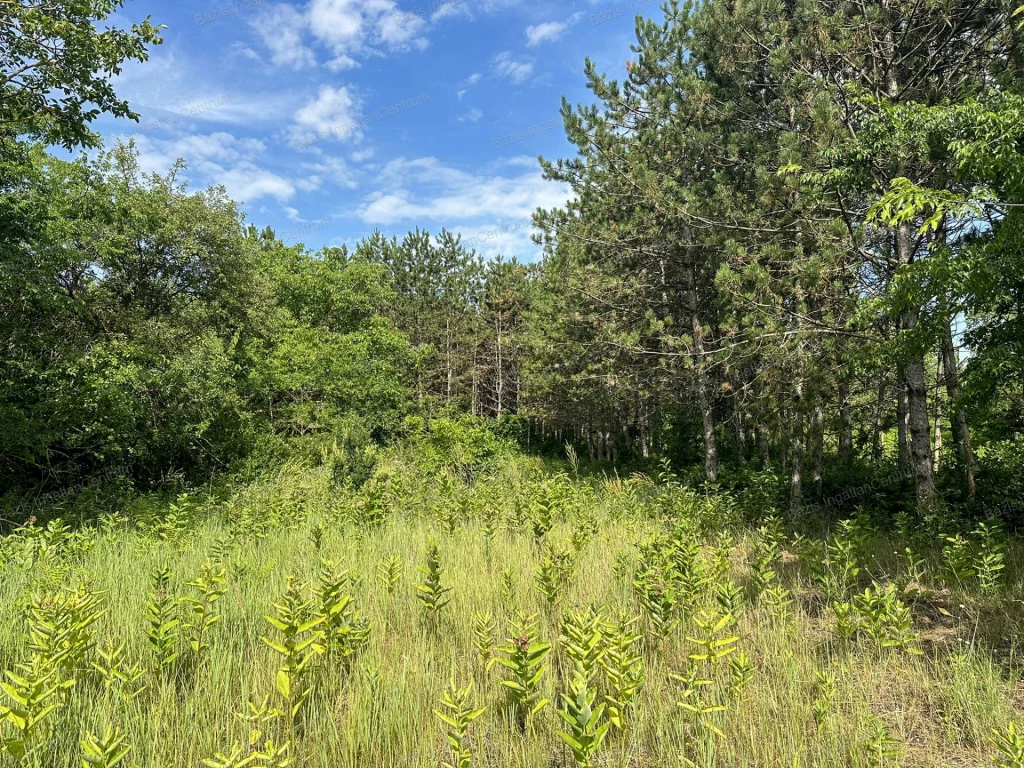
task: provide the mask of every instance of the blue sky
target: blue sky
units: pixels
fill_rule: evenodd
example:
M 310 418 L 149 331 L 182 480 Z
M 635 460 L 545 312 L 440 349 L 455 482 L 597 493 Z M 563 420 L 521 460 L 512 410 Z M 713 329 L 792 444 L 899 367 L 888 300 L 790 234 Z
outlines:
M 564 203 L 568 191 L 542 179 L 536 159 L 571 156 L 558 113 L 563 94 L 575 103 L 592 101 L 582 73 L 584 57 L 590 56 L 602 71 L 621 78 L 634 36 L 634 15 L 661 15 L 652 0 L 329 0 L 131 0 L 119 15 L 123 24 L 148 15 L 165 26 L 165 44 L 154 49 L 148 62 L 128 67 L 116 80 L 118 90 L 141 116 L 140 124 L 103 117 L 94 125 L 108 142 L 134 137 L 146 171 L 165 172 L 178 156 L 186 161 L 192 186 L 223 184 L 255 225 L 272 225 L 283 240 L 316 247 L 354 243 L 375 229 L 400 236 L 416 226 L 435 232 L 444 226 L 460 233 L 484 255 L 535 259 L 528 220 L 533 209 Z

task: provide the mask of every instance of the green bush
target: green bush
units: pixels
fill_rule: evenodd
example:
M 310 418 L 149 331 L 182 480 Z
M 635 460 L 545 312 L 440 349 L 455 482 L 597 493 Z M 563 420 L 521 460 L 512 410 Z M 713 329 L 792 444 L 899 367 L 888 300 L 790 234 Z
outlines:
M 465 480 L 469 480 L 483 470 L 493 465 L 497 458 L 512 450 L 512 444 L 496 435 L 490 423 L 482 419 L 469 416 L 463 416 L 456 418 L 443 417 L 431 420 L 426 424 L 417 419 L 406 419 L 405 425 L 411 442 L 415 445 L 418 465 L 429 472 L 443 474 L 452 474 Z

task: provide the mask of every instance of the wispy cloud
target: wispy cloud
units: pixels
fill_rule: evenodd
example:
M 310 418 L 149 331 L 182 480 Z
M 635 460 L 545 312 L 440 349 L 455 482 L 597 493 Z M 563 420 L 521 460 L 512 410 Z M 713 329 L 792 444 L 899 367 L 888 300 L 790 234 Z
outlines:
M 432 156 L 412 159 L 399 158 L 386 164 L 376 177 L 379 188 L 367 195 L 355 212 L 364 223 L 376 226 L 447 226 L 477 240 L 484 255 L 493 256 L 500 252 L 510 255 L 536 253 L 536 248 L 530 242 L 529 219 L 538 206 L 547 208 L 563 206 L 569 197 L 568 187 L 544 180 L 534 161 L 532 169 L 508 175 L 500 171 L 509 167 L 522 168 L 521 164 L 503 164 L 488 172 L 471 172 L 449 166 Z
M 534 69 L 534 65 L 531 60 L 523 59 L 517 59 L 509 52 L 502 52 L 495 56 L 492 62 L 492 66 L 495 73 L 499 76 L 508 78 L 517 84 L 520 84 L 530 77 Z
M 209 134 L 197 134 L 168 139 L 160 139 L 143 136 L 133 137 L 139 153 L 140 166 L 147 172 L 166 173 L 178 159 L 184 159 L 192 175 L 198 175 L 205 183 L 223 185 L 232 198 L 241 202 L 250 202 L 265 197 L 273 197 L 280 201 L 287 201 L 295 194 L 296 190 L 310 185 L 289 179 L 258 165 L 256 161 L 265 153 L 266 146 L 262 141 L 246 138 L 240 139 L 227 132 L 217 132 Z
M 541 24 L 528 26 L 525 31 L 528 47 L 535 47 L 545 42 L 549 42 L 558 40 L 567 28 L 567 24 L 560 22 L 546 22 Z
M 253 19 L 252 25 L 271 54 L 271 60 L 275 65 L 288 67 L 292 69 L 299 70 L 316 66 L 316 57 L 312 49 L 303 43 L 303 35 L 307 27 L 307 17 L 292 6 L 283 4 L 278 4 L 271 7 Z

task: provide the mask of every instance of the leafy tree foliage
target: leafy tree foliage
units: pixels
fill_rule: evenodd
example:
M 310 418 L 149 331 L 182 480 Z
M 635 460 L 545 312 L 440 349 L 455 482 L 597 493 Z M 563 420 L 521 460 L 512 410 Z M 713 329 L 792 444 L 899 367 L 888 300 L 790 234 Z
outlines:
M 498 434 L 574 452 L 594 460 L 668 459 L 691 467 L 694 482 L 759 484 L 767 503 L 786 490 L 791 517 L 828 502 L 829 491 L 886 471 L 922 514 L 948 501 L 989 505 L 1024 493 L 1024 414 L 1022 209 L 1024 205 L 1024 100 L 1019 26 L 1008 0 L 767 0 L 757 3 L 668 1 L 663 22 L 637 18 L 635 47 L 620 79 L 584 66 L 594 104 L 561 106 L 574 157 L 542 163 L 543 172 L 575 193 L 565 208 L 536 212 L 542 261 L 484 260 L 451 232 L 412 231 L 401 239 L 377 232 L 351 249 L 290 247 L 248 223 L 223 189 L 189 190 L 178 163 L 163 175 L 143 174 L 131 144 L 69 163 L 46 154 L 45 145 L 96 146 L 88 125 L 101 112 L 133 117 L 108 80 L 126 60 L 142 60 L 160 37 L 148 19 L 128 29 L 100 29 L 122 0 L 0 0 L 0 480 L 15 488 L 63 486 L 116 468 L 149 485 L 179 473 L 198 480 L 244 459 L 259 462 L 298 447 L 317 457 L 336 444 L 363 476 L 375 462 L 364 441 L 401 433 L 435 456 L 432 471 L 467 478 L 497 455 Z M 473 417 L 494 417 L 493 431 Z
M 667 4 L 664 24 L 637 18 L 637 44 L 622 81 L 607 77 L 588 62 L 585 75 L 598 104 L 562 107 L 567 136 L 576 145 L 577 157 L 544 164 L 548 177 L 571 185 L 577 197 L 565 209 L 538 213 L 548 253 L 541 283 L 552 298 L 537 297 L 539 350 L 535 401 L 550 424 L 626 448 L 672 428 L 668 416 L 678 404 L 687 434 L 703 434 L 704 476 L 715 481 L 722 454 L 741 464 L 752 454 L 790 478 L 791 512 L 801 512 L 809 479 L 815 501 L 822 497 L 827 447 L 834 444 L 839 467 L 851 468 L 857 445 L 863 461 L 882 458 L 884 433 L 896 426 L 898 458 L 923 510 L 936 502 L 944 419 L 954 435 L 963 497 L 975 496 L 970 405 L 992 397 L 1008 409 L 997 440 L 1020 434 L 1020 399 L 1012 378 L 1020 353 L 998 342 L 1018 336 L 1020 252 L 1014 239 L 1019 191 L 1019 52 L 1012 5 L 1001 3 L 800 0 L 796 2 Z M 972 349 L 966 371 L 958 357 L 957 342 Z
M 125 0 L 0 0 L 0 136 L 24 134 L 69 148 L 82 145 L 96 146 L 97 138 L 87 127 L 101 113 L 137 119 L 126 101 L 116 95 L 109 77 L 119 74 L 124 61 L 145 61 L 148 57 L 148 46 L 160 43 L 159 30 L 148 18 L 125 29 L 109 26 L 102 29 L 97 27 L 125 4 Z
M 165 176 L 140 174 L 133 148 L 121 147 L 92 161 L 64 162 L 35 150 L 34 186 L 42 227 L 17 258 L 7 258 L 0 288 L 6 309 L 0 327 L 6 353 L 2 362 L 3 472 L 12 481 L 65 479 L 111 467 L 131 467 L 135 477 L 154 483 L 169 472 L 209 473 L 250 452 L 265 431 L 287 438 L 329 431 L 347 413 L 365 417 L 370 428 L 395 428 L 406 396 L 404 371 L 409 365 L 409 344 L 381 314 L 392 294 L 378 267 L 352 259 L 338 249 L 316 256 L 245 227 L 238 209 L 219 188 L 193 193 L 177 179 L 180 165 Z

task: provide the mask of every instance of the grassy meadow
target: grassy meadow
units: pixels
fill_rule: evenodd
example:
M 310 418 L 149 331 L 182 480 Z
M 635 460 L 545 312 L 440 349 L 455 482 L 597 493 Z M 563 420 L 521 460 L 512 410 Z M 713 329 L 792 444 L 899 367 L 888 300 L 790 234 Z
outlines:
M 170 503 L 145 497 L 89 526 L 37 522 L 3 539 L 0 590 L 0 668 L 6 669 L 3 764 L 34 766 L 364 766 L 546 768 L 550 766 L 948 766 L 1019 765 L 1024 742 L 1007 728 L 1020 714 L 1018 546 L 999 531 L 982 528 L 942 537 L 899 518 L 882 532 L 863 514 L 824 533 L 800 533 L 778 517 L 749 515 L 729 494 L 701 495 L 668 476 L 580 476 L 575 466 L 511 455 L 468 480 L 423 470 L 411 453 L 392 450 L 360 491 L 337 483 L 328 466 L 289 465 L 275 476 L 228 491 L 192 494 Z
M 678 0 L 564 4 L 499 0 L 222 2 L 99 0 L 0 0 L 0 768 L 1024 768 L 1024 354 L 1024 0 Z

